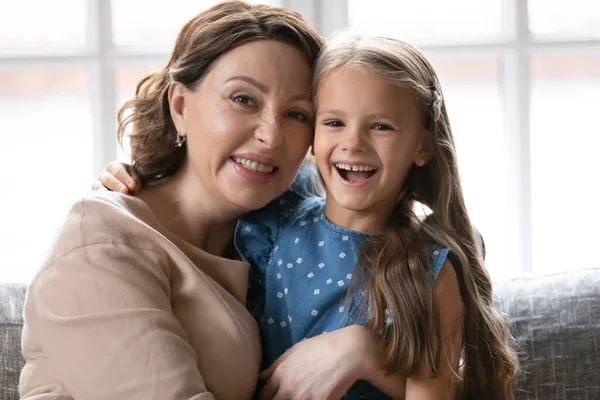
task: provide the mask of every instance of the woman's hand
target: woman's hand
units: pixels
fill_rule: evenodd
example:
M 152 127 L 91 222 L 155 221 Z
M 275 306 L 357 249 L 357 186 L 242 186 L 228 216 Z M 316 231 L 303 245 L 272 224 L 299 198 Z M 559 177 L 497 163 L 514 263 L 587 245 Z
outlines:
M 103 190 L 116 191 L 125 194 L 133 194 L 141 188 L 141 183 L 137 177 L 128 172 L 126 164 L 115 161 L 111 161 L 100 174 L 98 180 L 93 183 L 92 188 L 94 190 Z
M 299 342 L 280 357 L 266 370 L 260 376 L 261 380 L 267 381 L 260 394 L 260 400 L 287 400 L 292 399 L 339 400 L 357 380 L 367 380 L 381 369 L 378 360 L 379 344 L 374 334 L 362 326 L 351 326 Z

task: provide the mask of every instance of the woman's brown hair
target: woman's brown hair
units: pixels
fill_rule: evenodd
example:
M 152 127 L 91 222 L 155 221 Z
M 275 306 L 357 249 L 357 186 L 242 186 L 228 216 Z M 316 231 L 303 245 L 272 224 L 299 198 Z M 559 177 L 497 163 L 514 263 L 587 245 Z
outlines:
M 168 99 L 168 90 L 172 82 L 180 82 L 193 90 L 217 59 L 225 53 L 240 45 L 257 40 L 276 40 L 289 44 L 300 51 L 312 70 L 322 45 L 322 39 L 304 20 L 299 13 L 287 9 L 263 5 L 253 5 L 240 1 L 224 1 L 202 12 L 186 23 L 178 35 L 170 61 L 161 71 L 147 76 L 138 83 L 135 98 L 125 103 L 118 114 L 118 138 L 122 146 L 129 127 L 131 127 L 130 141 L 132 166 L 143 184 L 174 174 L 182 164 L 186 154 L 185 147 L 176 147 L 175 143 L 177 132 L 171 118 Z
M 367 325 L 376 332 L 381 332 L 383 350 L 387 371 L 400 373 L 408 378 L 423 367 L 432 378 L 437 376 L 440 364 L 445 358 L 441 353 L 440 324 L 433 298 L 433 285 L 427 249 L 431 243 L 436 243 L 450 250 L 452 263 L 456 270 L 464 306 L 462 383 L 457 389 L 461 399 L 514 399 L 513 384 L 518 367 L 517 358 L 509 343 L 510 337 L 507 325 L 494 308 L 492 302 L 492 285 L 483 263 L 482 249 L 467 213 L 460 181 L 454 142 L 445 105 L 436 101 L 442 93 L 433 67 L 418 50 L 401 41 L 382 37 L 363 38 L 349 35 L 343 35 L 324 47 L 315 69 L 314 90 L 318 99 L 319 84 L 331 71 L 342 66 L 376 74 L 390 83 L 411 89 L 420 109 L 422 126 L 426 131 L 433 146 L 433 159 L 421 168 L 414 165 L 400 191 L 400 197 L 382 235 L 374 236 L 361 251 L 358 264 L 361 271 L 366 272 Z M 426 218 L 418 217 L 414 210 L 419 203 L 426 206 L 432 211 Z

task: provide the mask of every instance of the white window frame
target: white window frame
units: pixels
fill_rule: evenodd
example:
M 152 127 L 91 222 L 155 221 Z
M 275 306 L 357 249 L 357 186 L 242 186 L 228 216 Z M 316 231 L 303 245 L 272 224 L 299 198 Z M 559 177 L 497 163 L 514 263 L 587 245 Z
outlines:
M 600 51 L 600 39 L 579 40 L 575 39 L 544 39 L 532 37 L 528 27 L 528 0 L 505 0 L 505 19 L 508 24 L 506 37 L 500 40 L 482 41 L 475 38 L 472 42 L 429 44 L 420 47 L 428 54 L 461 57 L 488 55 L 497 57 L 502 63 L 502 89 L 504 98 L 506 145 L 504 149 L 506 170 L 505 192 L 509 194 L 506 214 L 509 218 L 507 229 L 507 249 L 515 253 L 507 255 L 507 260 L 514 260 L 516 270 L 526 273 L 532 270 L 531 176 L 530 139 L 531 55 L 552 52 L 568 53 L 573 52 Z M 168 54 L 164 49 L 154 50 L 118 49 L 112 43 L 112 25 L 111 0 L 87 0 L 88 21 L 88 47 L 80 51 L 44 53 L 37 51 L 29 53 L 0 54 L 0 69 L 41 68 L 73 66 L 88 69 L 91 79 L 90 96 L 93 113 L 94 171 L 100 172 L 108 162 L 117 158 L 116 145 L 116 122 L 117 98 L 116 77 L 117 69 L 124 66 L 156 64 L 164 61 Z M 348 2 L 344 0 L 281 0 L 281 5 L 298 11 L 326 38 L 348 26 Z

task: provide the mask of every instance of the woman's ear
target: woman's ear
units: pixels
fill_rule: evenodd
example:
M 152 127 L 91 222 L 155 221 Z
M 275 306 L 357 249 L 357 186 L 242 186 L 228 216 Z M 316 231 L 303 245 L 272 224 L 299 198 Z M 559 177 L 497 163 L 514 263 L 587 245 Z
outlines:
M 187 132 L 185 128 L 186 123 L 185 118 L 185 109 L 186 105 L 185 88 L 181 83 L 175 82 L 169 87 L 168 94 L 169 106 L 172 119 L 177 131 L 180 136 L 185 136 Z

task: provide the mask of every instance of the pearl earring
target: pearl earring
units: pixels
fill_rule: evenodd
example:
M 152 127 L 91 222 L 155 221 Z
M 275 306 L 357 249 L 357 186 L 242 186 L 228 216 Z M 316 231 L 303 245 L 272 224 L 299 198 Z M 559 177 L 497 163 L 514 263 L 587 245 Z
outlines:
M 184 136 L 182 136 L 178 133 L 174 142 L 176 147 L 180 148 L 181 147 L 186 143 L 186 137 Z

